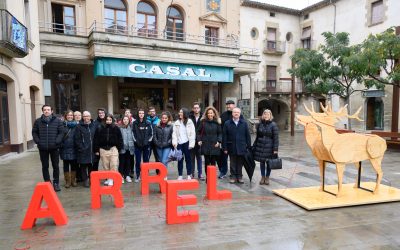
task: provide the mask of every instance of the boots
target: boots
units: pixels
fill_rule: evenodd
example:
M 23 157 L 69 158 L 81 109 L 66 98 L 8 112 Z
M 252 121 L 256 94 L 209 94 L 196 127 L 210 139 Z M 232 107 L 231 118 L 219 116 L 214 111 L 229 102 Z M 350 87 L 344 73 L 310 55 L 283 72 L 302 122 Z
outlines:
M 269 185 L 269 177 L 265 177 L 264 183 L 265 185 Z
M 64 172 L 65 182 L 65 188 L 69 188 L 71 185 L 71 173 L 69 172 Z
M 260 179 L 259 185 L 264 185 L 265 183 L 265 181 L 266 177 L 262 176 L 261 181 Z
M 73 171 L 71 173 L 71 183 L 72 187 L 76 187 L 77 185 L 76 177 L 76 173 L 77 172 Z

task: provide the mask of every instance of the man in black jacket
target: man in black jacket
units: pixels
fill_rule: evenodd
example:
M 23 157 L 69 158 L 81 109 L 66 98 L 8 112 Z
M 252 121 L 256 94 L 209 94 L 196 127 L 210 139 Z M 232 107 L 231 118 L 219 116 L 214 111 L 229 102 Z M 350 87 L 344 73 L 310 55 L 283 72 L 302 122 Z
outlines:
M 139 108 L 138 113 L 138 118 L 132 125 L 132 129 L 134 137 L 135 151 L 135 158 L 136 177 L 135 181 L 136 183 L 140 181 L 140 166 L 142 157 L 143 155 L 143 162 L 149 162 L 150 153 L 151 147 L 150 149 L 150 144 L 152 141 L 153 136 L 153 132 L 152 125 L 145 119 L 144 110 Z
M 49 154 L 51 159 L 53 170 L 53 187 L 56 192 L 61 191 L 59 184 L 59 148 L 62 142 L 63 138 L 64 127 L 62 121 L 53 115 L 53 110 L 51 106 L 47 105 L 42 105 L 42 111 L 43 113 L 41 117 L 36 120 L 33 126 L 32 131 L 33 140 L 37 145 L 39 150 L 40 158 L 42 165 L 42 172 L 44 181 L 50 182 L 49 165 Z
M 192 169 L 192 178 L 194 178 L 195 170 L 195 163 L 197 159 L 198 178 L 201 180 L 205 180 L 204 176 L 202 174 L 202 159 L 200 147 L 197 140 L 196 141 L 195 146 L 194 148 L 190 150 L 191 155 Z M 202 115 L 200 105 L 198 102 L 194 102 L 193 105 L 192 110 L 190 113 L 189 117 L 193 122 L 194 126 L 195 124 L 196 134 L 201 122 Z
M 244 156 L 247 152 L 247 148 L 251 147 L 251 140 L 249 131 L 248 126 L 245 120 L 241 118 L 241 110 L 238 108 L 234 108 L 232 111 L 232 119 L 225 122 L 223 130 L 222 149 L 223 147 L 224 154 L 229 154 L 230 160 L 230 183 L 235 183 L 236 181 L 240 184 L 244 184 L 242 177 L 242 169 L 244 162 Z
M 227 100 L 226 103 L 226 108 L 227 110 L 221 114 L 221 125 L 223 129 L 225 122 L 232 119 L 232 111 L 235 107 L 235 102 L 232 100 Z M 220 173 L 218 178 L 221 178 L 219 179 L 225 178 L 228 170 L 228 154 L 226 154 L 222 153 L 218 163 Z M 240 119 L 243 119 L 243 117 L 244 116 L 240 115 Z
M 98 108 L 97 111 L 98 115 L 97 119 L 93 122 L 93 126 L 95 127 L 95 131 L 99 130 L 100 129 L 105 126 L 105 117 L 107 112 L 106 111 L 104 108 Z M 89 177 L 91 172 L 92 171 L 98 171 L 99 164 L 100 158 L 98 155 L 95 155 L 94 161 L 89 170 Z

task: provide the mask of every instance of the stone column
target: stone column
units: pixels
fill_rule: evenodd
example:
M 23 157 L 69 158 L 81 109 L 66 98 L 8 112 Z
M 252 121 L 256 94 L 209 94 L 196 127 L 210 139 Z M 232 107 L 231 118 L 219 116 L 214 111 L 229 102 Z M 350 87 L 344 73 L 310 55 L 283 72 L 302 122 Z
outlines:
M 209 101 L 209 106 L 212 106 L 214 101 L 213 88 L 214 85 L 213 82 L 209 82 L 209 91 L 208 95 L 209 93 L 208 97 Z
M 254 83 L 255 85 L 254 80 L 255 82 L 254 76 L 253 74 L 249 74 L 250 84 L 250 119 L 254 119 L 255 118 L 254 107 L 254 100 L 255 102 L 254 93 Z
M 108 100 L 107 107 L 107 111 L 111 114 L 113 114 L 113 79 L 114 79 L 113 77 L 109 77 L 109 79 L 107 81 L 107 102 Z

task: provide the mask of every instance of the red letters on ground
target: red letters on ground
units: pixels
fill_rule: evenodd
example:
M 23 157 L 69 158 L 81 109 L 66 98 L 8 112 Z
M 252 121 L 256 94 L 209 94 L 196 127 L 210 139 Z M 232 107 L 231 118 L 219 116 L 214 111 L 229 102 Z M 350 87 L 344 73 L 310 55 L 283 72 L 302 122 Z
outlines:
M 217 186 L 216 167 L 214 166 L 207 166 L 207 199 L 212 200 L 217 200 L 232 199 L 232 194 L 230 191 L 226 190 L 217 191 Z
M 160 188 L 161 193 L 165 193 L 166 191 L 166 183 L 164 179 L 167 175 L 167 170 L 165 166 L 162 163 L 158 162 L 152 162 L 150 163 L 142 163 L 141 166 L 141 191 L 142 195 L 148 195 L 149 193 L 149 187 L 150 183 L 158 183 Z M 149 175 L 149 170 L 159 170 L 159 174 L 152 176 Z
M 191 180 L 179 181 L 173 180 L 175 181 L 166 181 L 167 196 L 166 197 L 166 219 L 167 224 L 175 224 L 195 222 L 199 222 L 199 216 L 197 211 L 193 210 L 189 210 L 178 213 L 177 208 L 178 206 L 193 205 L 197 204 L 197 199 L 195 195 L 178 195 L 178 190 L 188 190 L 195 189 L 199 188 L 199 184 L 197 180 Z
M 56 225 L 58 226 L 67 224 L 68 219 L 63 208 L 61 203 L 56 194 L 50 182 L 42 182 L 37 184 L 34 191 L 21 227 L 22 230 L 31 229 L 35 224 L 37 218 L 45 218 L 52 217 Z M 43 200 L 47 203 L 47 207 L 42 207 L 41 205 Z
M 111 171 L 93 171 L 90 176 L 91 184 L 91 199 L 92 209 L 96 209 L 101 208 L 101 195 L 113 195 L 115 207 L 120 208 L 124 206 L 124 202 L 122 192 L 120 189 L 122 184 L 122 177 L 119 172 Z M 113 179 L 113 186 L 100 186 L 100 179 Z

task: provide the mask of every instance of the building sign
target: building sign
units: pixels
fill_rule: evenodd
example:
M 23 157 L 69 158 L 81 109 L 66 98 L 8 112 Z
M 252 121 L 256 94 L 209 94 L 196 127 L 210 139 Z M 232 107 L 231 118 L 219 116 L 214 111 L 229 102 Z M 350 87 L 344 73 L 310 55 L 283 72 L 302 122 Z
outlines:
M 233 68 L 213 66 L 209 66 L 161 62 L 139 60 L 135 60 L 112 58 L 96 58 L 94 65 L 94 73 L 95 77 L 100 76 L 130 77 L 141 78 L 183 80 L 197 81 L 218 82 L 233 82 Z
M 365 98 L 374 97 L 385 97 L 385 91 L 383 90 L 367 90 L 362 92 L 362 96 Z
M 25 52 L 27 52 L 27 30 L 16 18 L 12 17 L 11 20 L 11 42 L 17 47 Z

